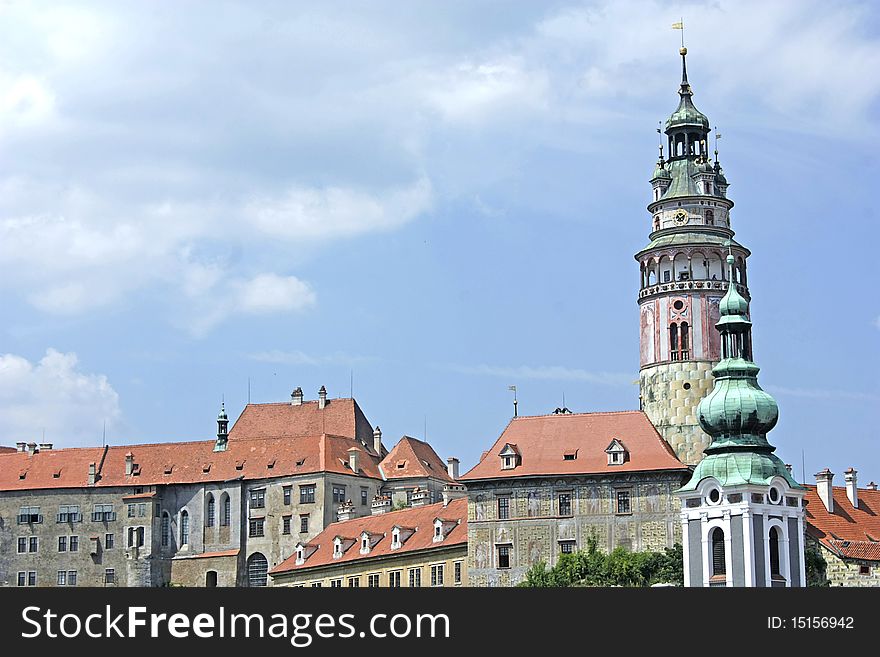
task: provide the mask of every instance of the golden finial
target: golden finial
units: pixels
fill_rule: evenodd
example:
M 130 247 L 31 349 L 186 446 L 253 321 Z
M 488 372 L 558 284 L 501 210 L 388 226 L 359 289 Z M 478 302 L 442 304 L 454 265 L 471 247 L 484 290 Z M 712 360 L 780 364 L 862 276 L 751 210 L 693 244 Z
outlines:
M 682 47 L 681 49 L 680 47 L 680 55 L 684 56 L 685 55 L 687 54 L 687 49 L 686 47 Z

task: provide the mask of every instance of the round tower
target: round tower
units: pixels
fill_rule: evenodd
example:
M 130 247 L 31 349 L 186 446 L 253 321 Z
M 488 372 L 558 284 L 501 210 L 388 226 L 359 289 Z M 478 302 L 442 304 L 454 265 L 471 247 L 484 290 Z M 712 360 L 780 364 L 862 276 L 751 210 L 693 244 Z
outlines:
M 640 323 L 640 399 L 642 409 L 684 463 L 697 464 L 710 441 L 699 425 L 696 409 L 700 401 L 712 388 L 711 368 L 721 357 L 720 333 L 714 328 L 720 318 L 719 304 L 731 283 L 748 300 L 746 264 L 750 251 L 734 240 L 730 214 L 734 202 L 727 197 L 728 184 L 715 153 L 714 163 L 709 157 L 708 142 L 710 130 L 708 118 L 694 106 L 686 69 L 686 48 L 681 48 L 682 74 L 679 105 L 665 123 L 667 158 L 660 145 L 660 156 L 651 178 L 652 200 L 647 207 L 650 217 L 649 244 L 635 255 L 640 267 L 640 286 L 638 297 Z M 734 256 L 733 281 L 724 264 L 728 252 Z

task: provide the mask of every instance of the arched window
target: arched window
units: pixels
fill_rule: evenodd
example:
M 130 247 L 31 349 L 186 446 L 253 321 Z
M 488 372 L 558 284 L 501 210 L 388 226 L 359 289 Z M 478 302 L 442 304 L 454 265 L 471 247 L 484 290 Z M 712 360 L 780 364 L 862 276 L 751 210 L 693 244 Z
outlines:
M 687 322 L 682 322 L 680 328 L 680 354 L 681 360 L 685 360 L 689 359 L 689 326 Z
M 771 527 L 769 533 L 769 550 L 770 572 L 772 577 L 782 577 L 780 566 L 780 542 L 779 531 L 777 527 Z
M 712 210 L 707 210 L 705 214 L 705 218 L 707 226 L 708 225 L 714 225 L 714 214 Z
M 678 326 L 676 323 L 671 323 L 669 328 L 670 332 L 670 356 L 671 360 L 679 360 L 679 349 Z
M 206 507 L 206 527 L 213 527 L 215 523 L 215 500 L 213 495 L 209 493 L 208 495 Z
M 268 563 L 266 557 L 260 553 L 254 553 L 247 559 L 248 586 L 253 587 L 263 587 L 267 586 Z
M 206 572 L 206 587 L 210 588 L 217 587 L 218 583 L 218 575 L 217 571 L 210 570 Z
M 182 510 L 180 516 L 180 545 L 184 546 L 189 544 L 190 529 L 189 522 L 189 515 L 186 510 Z
M 712 561 L 711 568 L 713 577 L 726 577 L 726 564 L 724 534 L 720 527 L 715 527 L 711 533 L 711 553 Z
M 167 511 L 162 514 L 161 521 L 161 547 L 168 547 L 170 540 L 170 516 Z
M 231 517 L 231 502 L 228 494 L 224 493 L 221 498 L 221 502 L 222 506 L 220 523 L 222 526 L 226 526 L 230 525 Z

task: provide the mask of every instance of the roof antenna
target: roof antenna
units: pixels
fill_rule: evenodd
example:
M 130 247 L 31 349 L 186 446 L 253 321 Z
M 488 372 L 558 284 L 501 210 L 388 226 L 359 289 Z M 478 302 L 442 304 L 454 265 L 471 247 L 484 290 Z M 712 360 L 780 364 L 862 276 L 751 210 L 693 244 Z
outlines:
M 517 389 L 515 385 L 509 385 L 508 390 L 513 392 L 514 394 L 513 404 L 514 408 L 514 418 L 518 417 L 518 406 L 517 393 Z

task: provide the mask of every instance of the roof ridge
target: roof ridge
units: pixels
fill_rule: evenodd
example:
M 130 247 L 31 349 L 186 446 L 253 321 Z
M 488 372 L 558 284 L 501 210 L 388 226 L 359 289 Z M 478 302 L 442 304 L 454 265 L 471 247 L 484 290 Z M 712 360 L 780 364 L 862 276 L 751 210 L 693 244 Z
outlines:
M 562 414 L 552 413 L 533 415 L 520 415 L 511 419 L 511 422 L 519 420 L 524 420 L 542 418 L 584 416 L 607 415 L 633 414 L 644 413 L 644 411 L 636 409 L 629 410 L 609 411 L 596 411 L 574 412 Z

